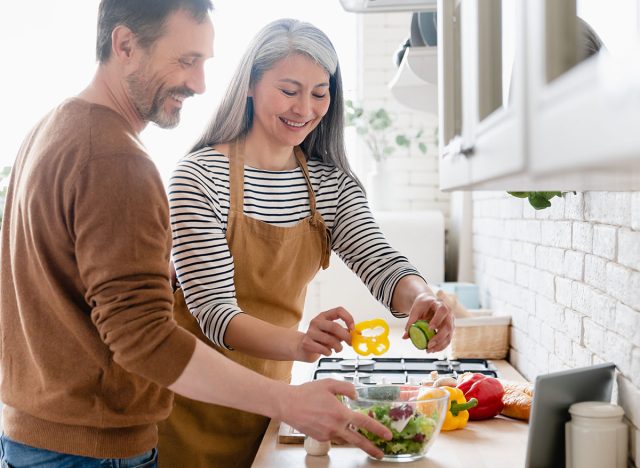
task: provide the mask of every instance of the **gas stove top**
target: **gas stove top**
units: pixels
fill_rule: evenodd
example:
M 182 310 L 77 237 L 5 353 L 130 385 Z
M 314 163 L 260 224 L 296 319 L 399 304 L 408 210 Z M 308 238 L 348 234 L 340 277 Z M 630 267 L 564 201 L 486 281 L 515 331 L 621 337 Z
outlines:
M 480 373 L 497 378 L 497 372 L 494 366 L 486 360 L 480 359 L 461 359 L 455 360 L 424 358 L 385 358 L 359 359 L 321 358 L 318 362 L 312 379 L 317 380 L 328 378 L 346 380 L 360 384 L 419 384 L 423 381 L 431 380 L 431 373 L 436 370 L 440 376 L 451 376 L 455 378 L 462 373 L 469 372 Z

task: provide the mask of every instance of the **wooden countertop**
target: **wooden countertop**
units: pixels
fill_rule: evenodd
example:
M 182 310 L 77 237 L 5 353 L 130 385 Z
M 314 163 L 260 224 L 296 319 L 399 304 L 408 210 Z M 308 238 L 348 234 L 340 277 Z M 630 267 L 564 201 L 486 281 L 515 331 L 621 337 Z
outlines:
M 467 468 L 471 466 L 475 468 L 511 468 L 524 465 L 525 461 L 528 427 L 526 422 L 499 416 L 493 419 L 482 421 L 470 421 L 463 430 L 441 432 L 424 458 L 415 462 L 402 463 L 403 467 L 428 467 Z M 316 457 L 307 455 L 302 444 L 278 444 L 279 421 L 272 421 L 263 440 L 253 465 L 254 468 L 294 467 L 328 468 L 371 467 L 381 467 L 381 463 L 370 458 L 361 450 L 347 446 L 333 446 L 327 456 Z M 526 381 L 507 361 L 491 361 L 500 374 L 501 378 L 518 381 Z M 296 363 L 298 368 L 294 375 L 294 382 L 308 381 L 314 365 Z M 389 357 L 415 357 L 415 351 L 408 355 L 408 347 L 403 346 L 403 353 L 389 353 Z M 352 357 L 347 352 L 339 357 Z

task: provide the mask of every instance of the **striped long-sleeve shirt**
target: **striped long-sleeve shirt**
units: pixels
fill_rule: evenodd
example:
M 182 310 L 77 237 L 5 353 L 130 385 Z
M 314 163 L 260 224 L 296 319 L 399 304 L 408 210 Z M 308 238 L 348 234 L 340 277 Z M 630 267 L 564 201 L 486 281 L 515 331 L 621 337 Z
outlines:
M 173 258 L 178 278 L 183 289 L 188 307 L 199 323 L 205 335 L 217 345 L 228 348 L 224 343 L 225 330 L 233 317 L 243 312 L 236 302 L 233 259 L 226 241 L 227 217 L 230 205 L 229 160 L 214 149 L 207 148 L 191 154 L 181 160 L 171 178 L 169 192 L 173 238 Z M 339 169 L 314 160 L 307 162 L 318 209 L 331 235 L 331 247 L 352 271 L 358 275 L 376 299 L 391 310 L 392 295 L 397 282 L 406 275 L 419 275 L 416 269 L 400 254 L 388 244 L 373 217 L 364 194 L 357 184 Z M 307 186 L 301 169 L 278 171 L 261 170 L 245 166 L 244 181 L 244 214 L 277 226 L 292 226 L 311 214 Z

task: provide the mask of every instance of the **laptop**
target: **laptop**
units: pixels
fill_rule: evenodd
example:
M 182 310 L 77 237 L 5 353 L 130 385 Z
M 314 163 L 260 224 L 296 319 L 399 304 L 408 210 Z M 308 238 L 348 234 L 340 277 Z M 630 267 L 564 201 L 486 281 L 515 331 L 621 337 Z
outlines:
M 526 468 L 538 468 L 561 467 L 565 466 L 565 436 L 564 431 L 565 423 L 570 420 L 569 407 L 574 403 L 584 401 L 597 401 L 610 402 L 611 398 L 615 372 L 615 364 L 611 363 L 601 364 L 538 376 L 535 383 L 528 438 L 526 461 Z

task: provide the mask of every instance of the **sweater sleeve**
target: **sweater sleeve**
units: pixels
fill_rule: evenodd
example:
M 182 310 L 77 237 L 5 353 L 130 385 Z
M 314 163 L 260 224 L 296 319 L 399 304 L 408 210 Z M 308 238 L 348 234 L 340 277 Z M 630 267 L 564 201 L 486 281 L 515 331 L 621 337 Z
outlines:
M 226 219 L 221 210 L 221 194 L 208 168 L 194 158 L 185 158 L 178 165 L 171 179 L 169 189 L 169 197 L 173 235 L 173 257 L 178 279 L 185 295 L 185 300 L 191 313 L 197 320 L 204 334 L 217 346 L 232 349 L 223 342 L 228 325 L 234 317 L 243 312 L 237 304 L 234 280 L 234 268 L 233 259 L 226 238 Z
M 408 275 L 414 275 L 421 276 L 417 269 L 411 265 L 407 258 L 391 247 L 376 222 L 368 206 L 365 195 L 355 182 L 340 171 L 338 175 L 338 196 L 336 214 L 332 230 L 332 248 L 352 271 L 357 275 L 367 287 L 375 298 L 391 311 L 394 316 L 401 317 L 406 316 L 392 309 L 391 304 L 395 287 L 400 279 Z
M 86 288 L 85 299 L 92 309 L 91 318 L 101 338 L 113 354 L 114 361 L 128 371 L 145 377 L 163 386 L 168 386 L 179 377 L 190 359 L 195 348 L 195 337 L 177 325 L 172 316 L 173 299 L 169 278 L 169 257 L 171 245 L 167 199 L 160 177 L 152 161 L 141 155 L 126 154 L 91 158 L 74 183 L 70 201 L 72 222 L 69 228 L 75 241 L 75 252 L 80 276 Z

